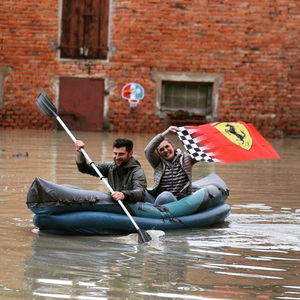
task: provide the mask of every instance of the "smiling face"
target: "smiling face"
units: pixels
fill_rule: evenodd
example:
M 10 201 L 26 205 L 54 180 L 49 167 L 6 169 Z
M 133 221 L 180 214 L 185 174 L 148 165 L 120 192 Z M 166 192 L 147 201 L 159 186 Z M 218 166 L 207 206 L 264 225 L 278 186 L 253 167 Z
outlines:
M 127 163 L 132 156 L 133 152 L 132 151 L 128 152 L 126 149 L 126 147 L 119 147 L 121 148 L 114 147 L 113 150 L 113 159 L 115 163 L 117 166 L 121 166 Z
M 165 140 L 162 142 L 161 142 L 157 149 L 158 153 L 164 158 L 169 161 L 173 160 L 175 153 L 175 148 L 169 141 Z

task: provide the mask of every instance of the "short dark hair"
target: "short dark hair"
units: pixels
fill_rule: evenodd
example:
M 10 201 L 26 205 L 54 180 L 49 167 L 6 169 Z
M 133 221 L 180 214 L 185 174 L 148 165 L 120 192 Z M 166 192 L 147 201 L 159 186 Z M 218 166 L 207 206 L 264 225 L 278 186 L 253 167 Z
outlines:
M 168 138 L 164 138 L 164 141 L 166 141 L 172 145 L 173 146 L 175 146 L 173 142 L 173 141 Z
M 133 150 L 133 143 L 130 139 L 124 138 L 119 138 L 115 140 L 113 144 L 113 147 L 116 148 L 126 147 L 126 151 L 129 152 Z

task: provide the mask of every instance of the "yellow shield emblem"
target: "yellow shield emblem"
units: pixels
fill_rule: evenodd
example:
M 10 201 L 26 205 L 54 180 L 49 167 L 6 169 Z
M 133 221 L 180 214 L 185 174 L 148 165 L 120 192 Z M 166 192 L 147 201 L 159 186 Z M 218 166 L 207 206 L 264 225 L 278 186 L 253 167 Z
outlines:
M 246 127 L 242 124 L 238 123 L 228 123 L 224 122 L 216 125 L 215 128 L 221 132 L 225 137 L 235 144 L 246 150 L 250 149 L 252 145 L 252 139 L 250 134 Z

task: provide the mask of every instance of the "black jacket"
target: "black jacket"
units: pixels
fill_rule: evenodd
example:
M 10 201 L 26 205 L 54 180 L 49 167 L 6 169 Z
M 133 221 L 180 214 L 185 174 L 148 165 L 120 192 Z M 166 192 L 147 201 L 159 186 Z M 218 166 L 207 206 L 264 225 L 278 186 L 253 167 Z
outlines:
M 114 162 L 94 163 L 99 170 L 103 176 L 107 178 L 108 182 L 114 191 L 122 192 L 125 196 L 125 202 L 133 202 L 144 201 L 144 193 L 147 186 L 146 177 L 144 171 L 141 166 L 138 160 L 132 157 L 125 165 L 117 167 Z M 85 162 L 83 163 L 77 163 L 78 170 L 83 173 L 86 173 L 94 176 L 98 176 L 93 167 Z

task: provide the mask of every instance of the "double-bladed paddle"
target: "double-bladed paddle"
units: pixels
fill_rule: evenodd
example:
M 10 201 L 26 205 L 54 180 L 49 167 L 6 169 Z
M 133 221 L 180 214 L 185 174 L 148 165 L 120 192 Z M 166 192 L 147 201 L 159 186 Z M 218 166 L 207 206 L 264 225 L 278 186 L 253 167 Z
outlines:
M 56 119 L 64 129 L 75 144 L 77 139 L 75 137 L 67 127 L 60 117 L 58 115 L 57 110 L 55 106 L 45 92 L 41 92 L 36 99 L 36 103 L 41 112 L 48 116 Z M 150 235 L 145 231 L 139 228 L 139 227 L 134 220 L 126 208 L 121 200 L 117 201 L 130 220 L 134 226 L 138 233 L 138 242 L 141 243 L 147 242 L 151 240 Z M 79 149 L 84 156 L 88 164 L 90 164 L 93 168 L 99 177 L 105 184 L 108 189 L 112 194 L 114 192 L 112 188 L 108 182 L 107 178 L 104 177 L 94 163 L 90 158 L 84 149 Z

